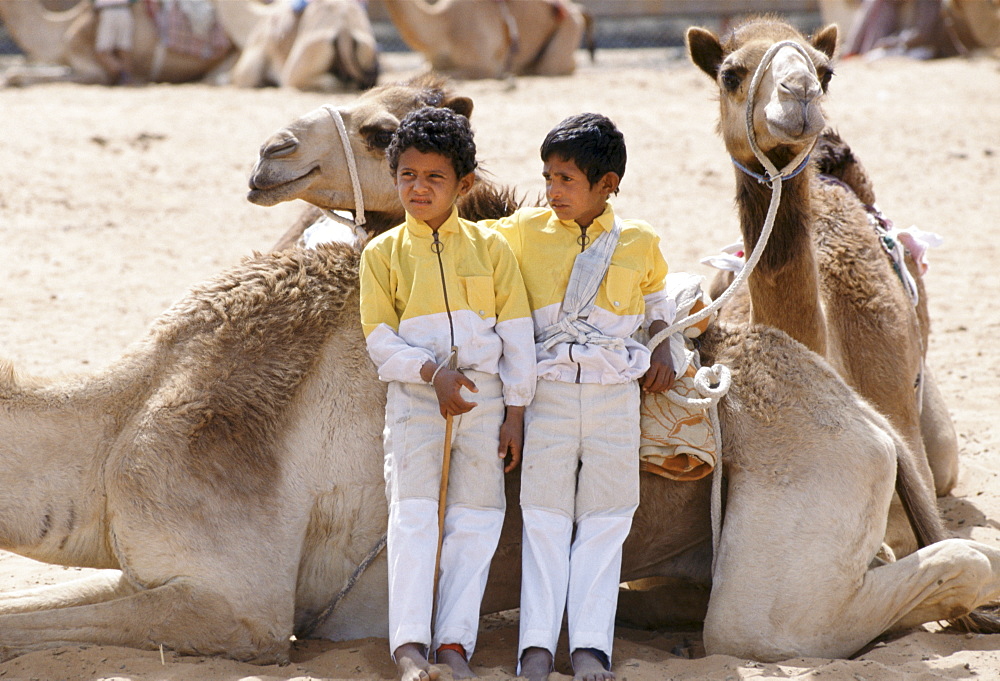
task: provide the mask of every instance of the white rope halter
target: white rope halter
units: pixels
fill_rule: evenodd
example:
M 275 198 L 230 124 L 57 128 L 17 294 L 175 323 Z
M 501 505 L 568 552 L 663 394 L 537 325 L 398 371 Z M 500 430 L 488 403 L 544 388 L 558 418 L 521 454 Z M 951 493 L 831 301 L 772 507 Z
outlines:
M 792 40 L 777 42 L 769 48 L 758 65 L 748 89 L 745 122 L 747 136 L 752 150 L 766 170 L 766 176 L 748 173 L 772 188 L 772 195 L 760 237 L 744 266 L 724 292 L 706 307 L 675 322 L 652 337 L 647 344 L 651 350 L 675 333 L 712 315 L 734 295 L 749 277 L 762 255 L 770 236 L 780 201 L 783 180 L 795 176 L 805 167 L 813 146 L 806 147 L 780 171 L 760 149 L 757 143 L 753 122 L 754 102 L 763 76 L 777 52 L 784 47 L 790 46 L 801 52 L 815 77 L 816 73 L 811 58 L 805 48 Z M 722 505 L 721 501 L 722 463 L 722 439 L 717 407 L 718 403 L 728 390 L 731 383 L 731 371 L 726 365 L 718 364 L 700 368 L 695 375 L 695 386 L 703 397 L 691 399 L 670 392 L 667 397 L 677 404 L 707 408 L 719 447 L 720 456 L 713 474 L 711 500 L 713 547 L 712 573 L 714 574 L 721 540 Z
M 364 228 L 366 222 L 364 202 L 356 160 L 342 115 L 341 110 L 327 105 L 322 106 L 329 114 L 333 120 L 339 133 L 348 167 L 351 180 L 355 206 L 355 217 L 353 221 L 338 214 L 332 210 L 325 208 L 321 209 L 327 217 L 339 223 L 352 228 L 358 236 L 366 235 Z

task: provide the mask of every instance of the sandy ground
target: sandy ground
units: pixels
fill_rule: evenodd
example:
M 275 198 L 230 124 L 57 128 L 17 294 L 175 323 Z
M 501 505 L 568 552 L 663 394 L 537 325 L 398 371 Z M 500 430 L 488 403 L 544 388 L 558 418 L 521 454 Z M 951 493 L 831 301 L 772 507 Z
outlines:
M 245 201 L 246 179 L 260 143 L 283 124 L 321 104 L 347 102 L 353 96 L 241 90 L 194 85 L 118 89 L 52 85 L 0 91 L 0 356 L 12 360 L 20 372 L 46 377 L 93 370 L 110 362 L 190 286 L 254 251 L 267 249 L 302 210 L 302 203 L 262 209 Z M 825 110 L 870 171 L 883 211 L 900 226 L 914 225 L 944 235 L 944 246 L 932 252 L 927 284 L 934 327 L 929 354 L 959 431 L 962 461 L 961 483 L 940 505 L 953 533 L 1000 546 L 1000 427 L 995 423 L 1000 363 L 1000 310 L 993 299 L 1000 281 L 1000 62 L 983 57 L 975 60 L 846 62 L 839 65 Z M 714 129 L 717 107 L 709 79 L 665 50 L 599 53 L 597 64 L 584 62 L 575 77 L 519 80 L 514 90 L 497 81 L 458 83 L 457 90 L 474 98 L 479 159 L 499 178 L 534 196 L 542 189 L 536 149 L 546 130 L 566 115 L 584 110 L 602 111 L 619 123 L 629 144 L 630 160 L 617 207 L 622 214 L 646 219 L 658 227 L 671 269 L 710 274 L 698 261 L 738 236 L 733 207 L 733 172 Z M 797 659 L 774 665 L 700 653 L 700 633 L 619 631 L 615 671 L 629 681 L 772 679 L 1000 679 L 1000 636 L 958 635 L 931 626 L 893 640 L 882 641 L 852 660 Z M 268 667 L 110 647 L 68 647 L 28 654 L 0 663 L 0 677 L 32 679 L 190 679 L 391 678 L 385 639 L 344 642 L 309 641 L 295 644 L 292 665 Z M 512 677 L 517 633 L 515 613 L 485 620 L 475 667 L 486 678 Z M 47 566 L 0 551 L 0 591 L 76 577 L 81 569 Z M 383 83 L 411 74 L 420 64 L 410 55 L 388 55 Z M 694 660 L 673 654 L 682 649 L 695 652 Z M 563 657 L 556 671 L 569 672 Z

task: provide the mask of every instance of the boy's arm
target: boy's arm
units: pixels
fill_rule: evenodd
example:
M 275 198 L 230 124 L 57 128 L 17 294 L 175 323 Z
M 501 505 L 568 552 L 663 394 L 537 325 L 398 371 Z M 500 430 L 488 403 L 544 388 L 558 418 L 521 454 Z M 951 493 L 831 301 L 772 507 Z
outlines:
M 645 304 L 645 319 L 650 339 L 672 324 L 676 315 L 676 304 L 673 298 L 667 296 L 665 282 L 668 269 L 667 264 L 659 248 L 659 238 L 654 236 L 653 242 L 648 250 L 647 267 L 641 286 Z M 641 380 L 641 388 L 648 392 L 660 393 L 671 388 L 676 378 L 671 355 L 669 338 L 665 338 L 651 353 L 650 368 Z
M 400 320 L 395 310 L 390 283 L 390 274 L 388 263 L 382 255 L 374 250 L 366 248 L 362 255 L 360 270 L 360 315 L 368 351 L 378 370 L 379 378 L 384 381 L 422 382 L 420 371 L 428 361 L 436 367 L 436 360 L 432 353 L 424 348 L 412 346 L 399 336 L 398 331 Z
M 533 398 L 536 384 L 536 365 L 533 323 L 526 290 L 516 258 L 505 240 L 499 237 L 491 244 L 491 254 L 494 262 L 493 282 L 496 311 L 496 332 L 502 341 L 502 352 L 499 362 L 499 372 L 503 385 L 505 405 L 523 407 L 530 403 Z
M 640 383 L 642 389 L 647 392 L 661 393 L 671 388 L 675 379 L 675 372 L 670 351 L 670 340 L 668 336 L 651 352 L 650 366 Z M 650 338 L 654 336 L 660 331 L 670 326 L 666 321 L 656 320 L 650 324 L 649 331 Z

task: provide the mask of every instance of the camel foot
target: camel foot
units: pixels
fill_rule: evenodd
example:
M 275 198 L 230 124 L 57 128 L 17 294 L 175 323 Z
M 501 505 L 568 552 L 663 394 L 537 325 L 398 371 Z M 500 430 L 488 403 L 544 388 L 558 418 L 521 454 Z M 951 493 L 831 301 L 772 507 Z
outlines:
M 531 681 L 546 681 L 549 675 L 553 670 L 553 656 L 548 650 L 536 647 L 532 647 L 526 649 L 521 658 L 521 665 L 520 676 Z

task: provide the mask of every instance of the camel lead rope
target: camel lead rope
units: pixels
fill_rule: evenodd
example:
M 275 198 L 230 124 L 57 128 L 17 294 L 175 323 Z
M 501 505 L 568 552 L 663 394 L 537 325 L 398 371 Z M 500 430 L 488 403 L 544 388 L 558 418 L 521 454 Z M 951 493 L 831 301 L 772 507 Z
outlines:
M 749 87 L 745 121 L 748 140 L 755 155 L 765 168 L 767 175 L 762 178 L 752 173 L 762 183 L 770 185 L 772 192 L 771 199 L 759 239 L 744 266 L 724 292 L 704 308 L 673 323 L 653 336 L 646 344 L 651 351 L 675 333 L 709 317 L 725 304 L 747 280 L 761 258 L 772 231 L 780 200 L 783 180 L 798 174 L 805 167 L 813 147 L 805 148 L 780 171 L 758 147 L 753 126 L 753 107 L 757 91 L 762 77 L 778 50 L 790 46 L 802 53 L 815 75 L 815 69 L 806 50 L 795 41 L 781 41 L 771 46 L 758 65 Z M 721 430 L 717 406 L 722 394 L 716 395 L 708 409 L 716 439 L 719 444 L 719 455 L 713 475 L 711 505 L 713 548 L 712 570 L 714 574 L 721 539 L 722 519 L 721 489 L 723 460 Z M 710 372 L 718 372 L 719 380 L 725 380 L 728 391 L 729 368 L 718 364 L 711 368 Z M 684 398 L 668 393 L 672 401 L 679 404 Z M 707 370 L 703 366 L 696 375 L 696 383 L 699 374 Z M 702 374 L 703 381 L 710 374 Z

